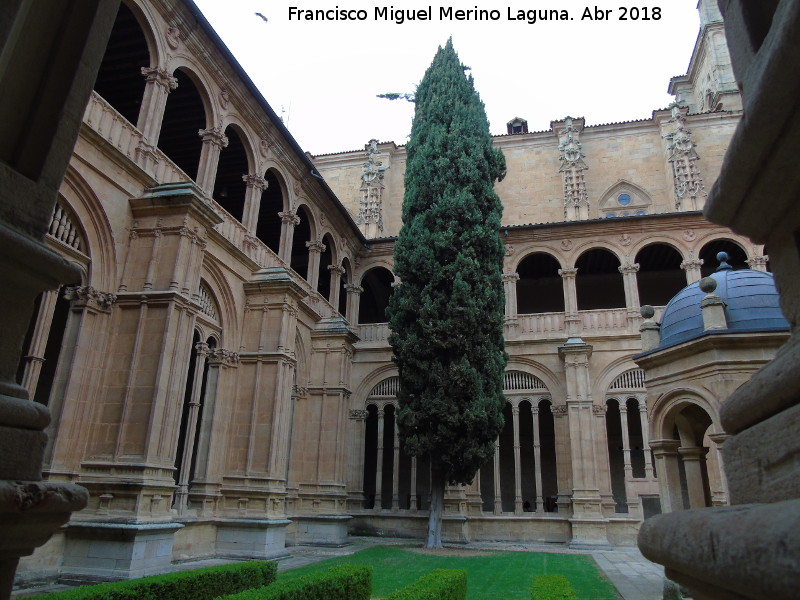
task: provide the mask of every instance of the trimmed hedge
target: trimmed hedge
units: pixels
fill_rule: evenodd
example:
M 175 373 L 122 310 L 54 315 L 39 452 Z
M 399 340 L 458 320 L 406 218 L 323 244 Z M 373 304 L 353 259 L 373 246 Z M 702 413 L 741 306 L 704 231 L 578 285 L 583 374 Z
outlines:
M 568 579 L 562 575 L 552 574 L 547 575 L 538 575 L 533 580 L 531 591 L 531 600 L 579 600 L 579 599 Z
M 391 594 L 386 600 L 465 600 L 467 593 L 467 575 L 466 570 L 444 569 L 437 569 L 426 575 L 421 577 L 411 584 Z
M 224 600 L 369 600 L 371 596 L 372 582 L 372 567 L 360 565 L 342 565 L 333 567 L 324 572 L 316 573 L 292 579 L 278 581 L 266 587 L 249 590 L 224 598 Z
M 264 561 L 252 561 L 177 572 L 131 580 L 82 586 L 69 590 L 48 595 L 48 600 L 210 600 L 221 596 L 228 595 L 252 588 L 268 585 L 276 580 L 277 563 Z

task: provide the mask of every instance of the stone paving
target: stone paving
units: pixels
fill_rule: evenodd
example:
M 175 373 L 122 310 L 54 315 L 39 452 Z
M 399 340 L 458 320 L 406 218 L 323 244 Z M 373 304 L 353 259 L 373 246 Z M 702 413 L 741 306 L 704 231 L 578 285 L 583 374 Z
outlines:
M 586 554 L 592 555 L 598 565 L 615 586 L 623 600 L 662 600 L 664 568 L 645 559 L 637 548 L 619 547 L 596 550 L 575 550 L 559 544 L 534 544 L 487 542 L 454 545 L 457 549 L 494 550 Z M 414 540 L 398 538 L 376 538 L 351 536 L 349 545 L 339 548 L 329 548 L 305 546 L 298 546 L 286 548 L 290 556 L 278 562 L 278 571 L 284 571 L 300 567 L 316 562 L 339 556 L 349 555 L 374 545 L 403 545 L 414 544 Z M 27 597 L 67 589 L 65 586 L 54 585 L 32 589 L 12 591 L 12 597 Z M 197 568 L 230 562 L 218 559 L 212 559 L 185 563 L 174 566 L 174 570 Z

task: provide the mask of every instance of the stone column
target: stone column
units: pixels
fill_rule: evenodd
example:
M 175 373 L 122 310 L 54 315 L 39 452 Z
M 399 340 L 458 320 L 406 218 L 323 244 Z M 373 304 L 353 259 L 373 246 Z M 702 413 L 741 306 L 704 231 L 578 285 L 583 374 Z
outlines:
M 359 313 L 360 295 L 364 291 L 362 287 L 354 284 L 346 284 L 345 289 L 348 295 L 347 302 L 346 319 L 352 327 L 358 324 Z
M 649 441 L 649 425 L 647 415 L 647 407 L 645 402 L 640 400 L 639 403 L 639 417 L 641 422 L 641 426 L 643 442 L 643 447 L 645 462 L 645 472 L 647 478 L 653 478 L 654 476 L 653 466 L 650 446 Z
M 393 460 L 393 477 L 392 510 L 396 511 L 399 510 L 399 469 L 400 449 L 399 436 L 395 410 L 394 437 Z
M 712 506 L 724 506 L 728 505 L 729 492 L 724 468 L 722 448 L 724 443 L 730 436 L 728 433 L 715 433 L 708 436 L 711 441 L 715 444 L 716 448 L 715 456 L 718 469 L 718 476 L 721 489 L 719 494 L 715 497 L 714 490 L 711 490 L 712 496 Z M 709 475 L 709 484 L 711 479 Z
M 566 377 L 568 419 L 573 486 L 573 515 L 570 521 L 572 525 L 573 544 L 608 544 L 606 529 L 607 520 L 603 518 L 599 485 L 594 409 L 590 390 L 589 361 L 593 347 L 579 339 L 560 346 L 559 353 L 564 361 Z
M 678 449 L 681 445 L 679 440 L 652 440 L 651 446 L 656 460 L 662 513 L 672 512 L 684 509 L 680 481 L 678 457 Z
M 314 240 L 308 241 L 305 244 L 309 252 L 309 260 L 307 280 L 313 289 L 316 290 L 318 285 L 319 268 L 321 255 L 326 249 L 326 245 L 320 240 Z
M 511 273 L 508 272 L 503 274 L 502 278 L 504 286 L 505 300 L 505 315 L 506 321 L 516 321 L 518 308 L 517 305 L 516 282 L 521 278 L 517 272 Z
M 500 443 L 498 438 L 496 442 L 494 457 L 494 514 L 498 515 L 502 513 L 502 500 L 501 493 L 500 470 Z
M 334 310 L 338 311 L 340 292 L 340 287 L 341 278 L 345 273 L 344 267 L 336 265 L 330 265 L 326 268 L 330 271 L 330 284 L 329 301 Z
M 417 497 L 417 458 L 412 456 L 411 461 L 411 479 L 410 494 L 411 496 L 410 501 L 409 510 L 415 511 L 418 510 Z
M 36 320 L 33 332 L 27 352 L 24 358 L 25 364 L 21 385 L 27 390 L 29 398 L 34 399 L 38 381 L 45 359 L 44 357 L 55 308 L 58 298 L 59 290 L 49 290 L 42 293 L 39 308 L 38 315 L 34 315 Z
M 241 177 L 246 184 L 246 190 L 244 207 L 243 212 L 242 223 L 248 231 L 254 234 L 257 228 L 260 204 L 262 193 L 268 188 L 268 183 L 264 178 L 257 174 L 246 174 Z
M 677 449 L 683 461 L 690 504 L 690 509 L 701 508 L 705 508 L 707 505 L 704 485 L 703 470 L 703 464 L 709 448 L 701 447 L 681 447 Z
M 196 183 L 208 196 L 212 196 L 218 166 L 219 156 L 222 150 L 228 146 L 228 139 L 221 128 L 217 127 L 207 129 L 199 130 L 198 134 L 202 139 L 203 144 L 196 179 Z
M 687 286 L 701 279 L 701 268 L 704 262 L 702 259 L 696 259 L 693 257 L 690 258 L 682 262 L 680 266 L 686 273 Z
M 201 398 L 205 361 L 209 348 L 205 342 L 201 342 L 195 345 L 196 351 L 193 382 L 191 382 L 192 392 L 189 403 L 189 408 L 184 436 L 184 443 L 183 452 L 180 458 L 180 478 L 177 482 L 178 488 L 176 492 L 176 507 L 180 515 L 184 512 L 187 505 L 190 473 L 194 449 L 194 441 L 197 428 L 198 415 L 201 403 Z
M 376 478 L 375 505 L 373 509 L 382 510 L 382 483 L 384 455 L 384 428 L 385 424 L 384 417 L 384 407 L 378 407 L 378 426 L 377 445 Z
M 535 467 L 536 501 L 536 512 L 545 512 L 544 497 L 542 487 L 541 449 L 541 445 L 539 421 L 539 409 L 537 405 L 532 408 L 533 430 L 533 440 Z
M 521 485 L 521 454 L 519 432 L 519 408 L 518 404 L 512 404 L 512 411 L 513 430 L 514 440 L 514 465 L 515 487 L 515 514 L 522 514 L 523 510 L 523 505 Z
M 582 328 L 581 324 L 581 320 L 578 314 L 578 310 L 576 284 L 577 268 L 570 269 L 559 269 L 558 273 L 563 279 L 565 307 L 565 321 L 568 337 L 578 337 Z
M 632 469 L 630 443 L 629 434 L 627 412 L 627 406 L 621 401 L 619 407 L 622 434 L 623 446 L 624 470 L 627 489 L 627 484 L 628 478 L 632 477 Z
M 624 291 L 626 300 L 626 314 L 629 330 L 632 334 L 637 331 L 640 318 L 640 299 L 638 289 L 637 274 L 641 266 L 637 263 L 633 263 L 619 266 L 618 271 L 622 274 L 623 278 Z
M 281 220 L 282 226 L 279 251 L 279 256 L 287 265 L 291 265 L 291 257 L 293 242 L 294 229 L 300 222 L 300 217 L 294 212 L 290 210 L 278 213 Z
M 138 164 L 147 169 L 155 163 L 156 157 L 155 148 L 157 147 L 165 109 L 169 93 L 177 88 L 178 84 L 177 80 L 164 67 L 142 67 L 141 72 L 145 79 L 145 89 L 136 126 L 142 133 L 142 140 L 137 148 L 136 155 Z

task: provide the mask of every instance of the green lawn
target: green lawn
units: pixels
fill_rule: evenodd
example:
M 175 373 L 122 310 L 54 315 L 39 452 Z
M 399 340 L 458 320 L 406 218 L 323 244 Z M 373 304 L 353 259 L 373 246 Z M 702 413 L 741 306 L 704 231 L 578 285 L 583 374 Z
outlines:
M 436 568 L 466 569 L 468 573 L 468 598 L 472 600 L 530 600 L 530 582 L 537 573 L 557 573 L 567 577 L 581 600 L 620 600 L 613 586 L 602 573 L 592 558 L 584 555 L 523 552 L 487 552 L 485 556 L 443 556 L 415 553 L 410 546 L 378 546 L 363 550 L 352 555 L 327 560 L 279 574 L 278 579 L 293 577 L 325 569 L 336 564 L 364 564 L 373 566 L 373 597 L 382 598 Z

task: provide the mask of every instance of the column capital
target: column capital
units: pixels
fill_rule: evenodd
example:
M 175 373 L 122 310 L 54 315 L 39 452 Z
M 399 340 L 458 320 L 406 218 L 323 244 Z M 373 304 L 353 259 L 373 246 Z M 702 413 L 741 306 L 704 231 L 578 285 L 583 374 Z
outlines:
M 109 311 L 117 301 L 117 296 L 112 293 L 102 292 L 90 286 L 70 286 L 65 289 L 63 298 L 71 302 L 73 307 L 80 308 L 92 308 L 98 310 Z
M 574 278 L 577 276 L 578 270 L 577 268 L 570 268 L 566 269 L 558 269 L 558 275 L 565 279 Z
M 211 143 L 217 146 L 221 149 L 227 148 L 229 142 L 228 138 L 220 127 L 213 127 L 211 128 L 198 130 L 198 134 L 202 139 L 204 143 Z
M 360 295 L 364 290 L 363 288 L 357 285 L 353 284 L 347 284 L 344 286 L 347 293 L 350 294 Z
M 309 252 L 324 253 L 327 247 L 321 240 L 312 240 L 305 242 L 306 247 L 308 248 Z
M 751 269 L 756 270 L 766 271 L 766 267 L 769 260 L 769 255 L 764 255 L 762 256 L 754 256 L 750 258 L 745 261 Z
M 681 269 L 686 270 L 699 270 L 704 263 L 704 259 L 689 259 L 684 261 L 680 265 Z
M 165 69 L 160 67 L 141 67 L 141 73 L 144 77 L 147 83 L 153 82 L 163 88 L 167 92 L 174 90 L 178 87 L 178 80 Z
M 678 452 L 684 461 L 698 461 L 702 459 L 708 453 L 709 449 L 705 447 L 679 447 Z
M 504 273 L 502 276 L 502 281 L 505 282 L 514 282 L 520 280 L 520 275 L 516 272 L 512 272 L 514 273 Z
M 640 269 L 639 263 L 631 263 L 627 264 L 618 266 L 618 271 L 622 274 L 637 273 Z
M 262 191 L 266 190 L 268 187 L 268 182 L 264 178 L 257 174 L 246 174 L 242 175 L 242 179 L 246 184 L 247 188 L 256 188 Z
M 680 440 L 666 439 L 650 440 L 650 447 L 655 456 L 676 455 L 681 444 Z
M 300 217 L 295 212 L 291 211 L 284 211 L 278 213 L 279 218 L 280 216 L 282 224 L 288 224 L 293 226 L 297 226 L 300 222 Z
M 332 274 L 335 273 L 340 275 L 340 276 L 345 274 L 347 270 L 343 267 L 339 265 L 328 265 L 327 268 Z

